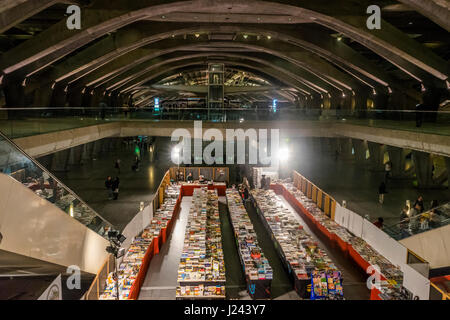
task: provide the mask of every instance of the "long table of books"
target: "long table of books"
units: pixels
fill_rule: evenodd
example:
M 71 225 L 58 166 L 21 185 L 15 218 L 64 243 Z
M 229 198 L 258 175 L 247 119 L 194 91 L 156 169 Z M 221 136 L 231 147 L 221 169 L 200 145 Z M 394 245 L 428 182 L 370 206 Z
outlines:
M 174 219 L 176 219 L 179 212 L 181 199 L 180 186 L 176 185 L 168 185 L 165 190 L 164 195 L 164 201 L 156 211 L 149 225 L 143 231 L 140 235 L 134 238 L 118 269 L 119 297 L 120 300 L 134 300 L 138 298 L 140 290 L 146 275 L 150 262 L 154 255 L 158 253 L 160 246 L 164 243 L 166 238 L 164 235 L 169 234 L 172 228 Z M 115 300 L 117 296 L 116 282 L 113 278 L 113 272 L 110 272 L 106 280 L 106 288 L 99 298 L 101 300 Z
M 325 252 L 318 247 L 318 243 L 306 232 L 295 217 L 293 212 L 285 206 L 280 197 L 272 190 L 266 190 L 256 189 L 251 191 L 251 199 L 258 213 L 273 241 L 277 250 L 289 273 L 294 279 L 295 289 L 301 298 L 308 299 L 343 299 L 342 277 L 340 272 Z
M 353 235 L 345 228 L 339 225 L 325 214 L 318 206 L 291 183 L 282 182 L 271 186 L 278 194 L 282 194 L 295 210 L 303 214 L 308 219 L 325 235 L 331 240 L 335 242 L 342 251 L 347 254 L 366 272 L 368 267 L 372 265 L 377 265 L 380 269 L 380 277 L 382 285 L 381 290 L 373 290 L 371 297 L 378 300 L 380 294 L 383 299 L 398 299 L 404 296 L 402 290 L 403 274 L 399 267 L 394 265 L 374 249 L 365 241 L 361 238 Z
M 178 274 L 178 285 L 176 291 L 176 299 L 225 299 L 226 295 L 225 288 L 226 283 L 224 257 L 223 255 L 217 190 L 209 190 L 205 187 L 199 189 L 197 188 L 193 190 L 192 204 L 189 212 L 185 235 L 184 245 L 179 265 Z
M 236 189 L 227 189 L 226 195 L 228 210 L 231 220 L 231 224 L 233 228 L 236 244 L 245 275 L 249 294 L 254 299 L 269 299 L 271 292 L 271 284 L 273 276 L 273 271 L 268 261 L 258 244 L 257 237 L 247 212 L 242 202 L 241 197 Z

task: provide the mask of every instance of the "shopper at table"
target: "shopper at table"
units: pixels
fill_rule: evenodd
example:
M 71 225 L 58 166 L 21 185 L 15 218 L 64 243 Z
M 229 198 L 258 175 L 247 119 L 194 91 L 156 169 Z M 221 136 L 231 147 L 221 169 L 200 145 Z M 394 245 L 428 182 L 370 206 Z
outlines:
M 373 224 L 379 228 L 382 229 L 383 227 L 384 219 L 381 217 L 379 217 Z
M 261 189 L 265 189 L 266 184 L 266 180 L 265 175 L 262 175 L 261 182 L 260 180 L 261 188 Z
M 113 196 L 113 200 L 117 200 L 118 199 L 119 191 L 119 186 L 120 182 L 119 177 L 117 177 L 113 180 L 112 184 Z
M 413 206 L 413 207 L 417 209 L 419 213 L 423 213 L 424 209 L 424 206 L 423 197 L 420 195 L 415 202 Z
M 436 228 L 440 227 L 441 223 L 441 218 L 437 209 L 433 209 L 430 214 L 430 218 L 429 225 L 431 228 Z
M 192 172 L 189 172 L 188 176 L 187 177 L 187 181 L 188 183 L 192 183 L 193 181 L 193 177 Z
M 384 196 L 387 192 L 386 189 L 386 185 L 384 181 L 379 185 L 379 203 L 382 204 L 384 203 Z
M 111 176 L 108 176 L 105 182 L 105 186 L 107 190 L 108 195 L 108 199 L 111 200 L 113 197 L 113 191 L 112 186 L 113 182 Z

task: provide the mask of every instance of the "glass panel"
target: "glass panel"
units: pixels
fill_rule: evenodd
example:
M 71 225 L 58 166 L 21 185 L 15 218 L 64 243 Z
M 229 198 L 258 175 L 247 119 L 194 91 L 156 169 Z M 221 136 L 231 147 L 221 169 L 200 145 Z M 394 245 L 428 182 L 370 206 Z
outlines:
M 52 203 L 78 221 L 89 228 L 102 236 L 106 237 L 106 231 L 111 228 L 111 224 L 101 217 L 85 203 L 72 191 L 36 162 L 29 157 L 18 147 L 15 144 L 0 133 L 0 172 L 9 175 L 13 178 L 18 181 L 41 197 Z

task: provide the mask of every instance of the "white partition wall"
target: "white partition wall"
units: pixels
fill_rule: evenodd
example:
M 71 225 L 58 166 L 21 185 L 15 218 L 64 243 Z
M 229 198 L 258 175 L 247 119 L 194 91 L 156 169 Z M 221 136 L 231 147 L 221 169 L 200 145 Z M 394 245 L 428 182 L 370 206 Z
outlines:
M 31 190 L 9 176 L 0 173 L 0 231 L 3 235 L 3 239 L 0 245 L 1 249 L 64 266 L 76 265 L 83 271 L 96 274 L 107 257 L 106 248 L 108 241 L 73 218 L 46 200 L 41 198 Z
M 406 246 L 392 238 L 372 223 L 361 216 L 336 203 L 335 219 L 336 223 L 346 228 L 355 235 L 363 239 L 378 252 L 403 271 L 404 275 L 403 283 L 404 287 L 411 291 L 415 296 L 422 300 L 429 300 L 430 282 L 428 278 L 407 264 L 407 260 L 408 250 Z M 418 250 L 416 252 L 427 259 L 427 256 Z M 450 229 L 447 230 L 447 235 L 450 244 Z M 418 238 L 411 241 L 421 242 Z M 427 270 L 422 270 L 422 273 L 427 273 Z M 439 250 L 431 250 L 432 252 Z

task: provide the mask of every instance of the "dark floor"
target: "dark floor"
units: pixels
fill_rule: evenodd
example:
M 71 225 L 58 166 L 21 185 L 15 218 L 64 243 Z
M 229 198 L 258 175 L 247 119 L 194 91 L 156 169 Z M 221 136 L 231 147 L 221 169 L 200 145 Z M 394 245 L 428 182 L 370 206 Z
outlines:
M 55 175 L 65 184 L 76 193 L 89 205 L 97 212 L 121 231 L 139 211 L 140 202 L 143 200 L 146 206 L 152 201 L 153 195 L 158 187 L 168 167 L 169 163 L 158 164 L 157 162 L 151 163 L 148 154 L 144 153 L 141 160 L 139 171 L 135 172 L 131 170 L 135 158 L 134 147 L 128 147 L 124 146 L 117 150 L 101 153 L 96 160 L 91 160 L 81 165 L 72 166 L 68 172 L 54 172 Z M 118 176 L 120 180 L 120 191 L 118 200 L 108 200 L 108 196 L 104 184 L 105 180 L 108 175 L 113 177 Z M 121 161 L 121 170 L 120 175 L 114 167 L 115 161 L 118 157 Z

